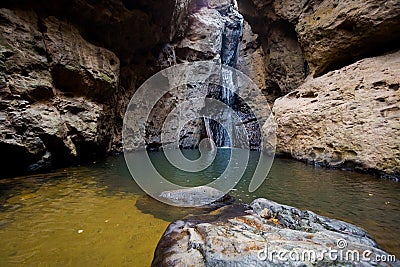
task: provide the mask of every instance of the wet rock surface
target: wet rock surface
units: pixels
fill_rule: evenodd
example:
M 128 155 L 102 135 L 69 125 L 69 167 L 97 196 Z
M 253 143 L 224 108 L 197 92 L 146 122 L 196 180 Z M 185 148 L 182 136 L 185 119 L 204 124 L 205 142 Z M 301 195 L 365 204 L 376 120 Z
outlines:
M 289 154 L 293 157 L 320 165 L 365 171 L 377 171 L 382 173 L 384 177 L 392 178 L 398 180 L 400 172 L 400 146 L 400 100 L 399 96 L 400 72 L 400 51 L 382 56 L 364 59 L 353 64 L 315 79 L 311 78 L 295 91 L 279 99 L 275 103 L 273 110 L 278 125 L 277 132 L 277 152 Z
M 167 67 L 173 64 L 205 60 L 211 60 L 219 64 L 223 64 L 237 68 L 254 80 L 261 90 L 265 88 L 265 79 L 266 71 L 264 65 L 265 58 L 258 36 L 252 32 L 250 25 L 244 21 L 240 13 L 231 1 L 204 1 L 195 3 L 189 11 L 186 30 L 184 36 L 177 36 L 176 40 L 165 46 L 160 54 L 158 65 Z M 222 99 L 230 98 L 229 94 L 225 94 L 220 87 L 213 88 L 204 84 L 198 83 L 173 90 L 156 104 L 150 118 L 152 122 L 147 132 L 147 143 L 155 147 L 161 147 L 160 135 L 162 123 L 167 115 L 178 103 L 199 97 L 211 96 L 221 101 L 231 102 L 235 100 L 226 101 Z M 198 147 L 200 140 L 209 134 L 206 129 L 210 129 L 218 146 L 225 146 L 219 125 L 211 124 L 210 128 L 206 126 L 207 122 L 202 119 L 194 120 L 187 116 L 182 115 L 180 121 L 188 121 L 180 135 L 180 145 L 185 148 Z M 250 132 L 252 143 L 251 148 L 259 148 L 260 130 L 252 123 L 245 123 Z M 249 114 L 246 114 L 247 110 L 239 110 L 245 121 L 252 121 Z M 169 130 L 164 128 L 164 133 L 169 134 Z M 190 115 L 191 111 L 187 111 L 185 115 Z M 227 120 L 221 116 L 221 121 Z M 232 91 L 236 88 L 228 88 Z
M 220 206 L 233 203 L 234 202 L 234 198 L 228 195 L 226 195 L 222 192 L 214 188 L 207 186 L 197 186 L 199 187 L 194 187 L 176 190 L 169 191 L 165 191 L 160 194 L 160 197 L 166 200 L 170 201 L 178 206 L 207 206 L 217 207 Z
M 372 260 L 356 261 L 343 257 L 330 258 L 327 254 L 321 257 L 323 251 L 336 250 L 337 256 L 340 250 L 343 254 L 354 251 L 358 252 L 367 251 L 370 258 L 374 260 L 376 255 L 389 256 L 386 252 L 378 248 L 376 242 L 362 229 L 351 224 L 321 216 L 309 211 L 303 211 L 290 206 L 282 205 L 266 199 L 257 199 L 250 205 L 233 205 L 227 206 L 205 215 L 190 216 L 184 219 L 172 223 L 165 232 L 156 249 L 152 266 L 301 266 L 305 265 L 324 266 L 373 266 L 378 264 Z M 317 256 L 297 257 L 293 255 L 301 255 L 305 251 L 314 251 Z M 400 262 L 380 262 L 380 266 L 399 266 Z M 282 261 L 276 255 L 281 251 L 285 252 L 287 256 L 292 255 L 292 259 L 282 255 Z
M 147 195 L 142 196 L 144 197 L 139 198 L 135 205 L 139 208 L 142 212 L 154 215 L 157 217 L 167 221 L 174 221 L 189 215 L 195 215 L 206 214 L 213 211 L 225 206 L 233 204 L 235 202 L 235 198 L 229 194 L 225 194 L 220 198 L 210 203 L 203 203 L 205 204 L 200 206 L 194 207 L 188 207 L 176 206 L 171 210 L 170 205 L 159 201 Z M 191 193 L 193 189 L 186 190 L 186 195 L 181 193 L 180 195 L 190 199 L 192 198 Z M 168 192 L 164 192 L 163 195 L 169 194 Z

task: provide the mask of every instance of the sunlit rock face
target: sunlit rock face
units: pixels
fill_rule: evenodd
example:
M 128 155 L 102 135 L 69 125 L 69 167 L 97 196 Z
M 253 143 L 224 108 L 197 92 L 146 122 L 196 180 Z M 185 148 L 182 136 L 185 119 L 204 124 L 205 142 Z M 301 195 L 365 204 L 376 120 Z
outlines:
M 368 171 L 379 171 L 387 177 L 395 179 L 400 177 L 400 97 L 399 93 L 400 79 L 400 51 L 379 57 L 367 58 L 348 66 L 326 74 L 315 79 L 311 78 L 293 92 L 277 100 L 273 109 L 278 126 L 277 135 L 278 139 L 277 152 L 289 154 L 295 158 L 317 164 L 338 167 Z
M 278 153 L 320 165 L 378 173 L 386 177 L 398 178 L 399 153 L 398 122 L 396 110 L 399 102 L 396 88 L 398 73 L 396 54 L 384 57 L 376 57 L 399 50 L 399 34 L 392 34 L 399 31 L 400 23 L 400 5 L 398 1 L 294 1 L 276 0 L 268 1 L 254 0 L 252 1 L 239 1 L 239 8 L 246 19 L 260 38 L 265 55 L 266 77 L 265 93 L 273 101 L 280 96 L 274 103 L 274 111 L 278 126 Z
M 377 1 L 368 0 L 346 1 L 314 1 L 298 0 L 294 1 L 280 0 L 267 1 L 263 0 L 253 0 L 250 5 L 247 1 L 239 1 L 239 5 L 246 9 L 249 15 L 256 13 L 260 17 L 264 19 L 267 32 L 274 33 L 274 23 L 287 23 L 286 30 L 293 29 L 309 66 L 311 74 L 319 76 L 327 72 L 350 64 L 365 57 L 381 54 L 397 47 L 400 39 L 399 35 L 392 33 L 400 31 L 400 1 L 387 1 L 383 0 Z

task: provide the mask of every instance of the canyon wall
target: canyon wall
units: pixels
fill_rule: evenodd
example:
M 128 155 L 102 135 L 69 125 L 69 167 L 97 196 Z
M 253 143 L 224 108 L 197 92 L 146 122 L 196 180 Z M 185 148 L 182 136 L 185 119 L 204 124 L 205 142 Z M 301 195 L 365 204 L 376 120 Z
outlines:
M 137 88 L 148 78 L 159 70 L 178 63 L 212 59 L 222 62 L 223 46 L 228 43 L 223 38 L 229 38 L 229 24 L 233 25 L 235 16 L 241 17 L 231 1 L 210 1 L 172 0 L 160 3 L 156 1 L 58 1 L 54 3 L 43 1 L 3 1 L 0 13 L 1 40 L 0 47 L 1 73 L 0 148 L 8 153 L 2 153 L 0 161 L 5 164 L 1 176 L 21 174 L 25 172 L 60 166 L 94 159 L 108 153 L 121 151 L 121 134 L 123 118 L 127 104 Z M 146 142 L 150 148 L 159 148 L 161 127 L 166 116 L 181 100 L 201 94 L 201 88 L 179 88 L 162 98 L 154 108 L 146 132 Z M 252 64 L 253 59 L 263 64 L 264 57 L 258 37 L 252 33 L 250 25 L 246 23 L 244 42 L 239 68 L 254 78 L 265 89 L 265 69 Z M 204 121 L 195 119 L 186 125 L 180 136 L 184 147 L 195 147 L 204 134 Z
M 111 152 L 121 151 L 121 129 L 126 106 L 137 88 L 148 78 L 159 70 L 178 63 L 209 59 L 221 60 L 224 33 L 236 2 L 228 0 L 204 0 L 132 1 L 126 0 L 94 1 L 62 0 L 52 3 L 45 1 L 2 1 L 0 12 L 1 37 L 0 42 L 0 147 L 3 152 L 0 159 L 3 164 L 2 176 L 89 160 Z M 394 177 L 399 175 L 399 142 L 398 55 L 400 36 L 400 2 L 392 1 L 252 0 L 238 0 L 238 9 L 244 19 L 240 49 L 236 66 L 254 81 L 274 108 L 274 112 L 278 123 L 278 153 L 320 165 L 376 172 Z M 147 143 L 156 149 L 160 144 L 159 135 L 164 116 L 181 100 L 198 94 L 203 88 L 179 89 L 160 100 L 153 112 L 147 132 Z M 182 144 L 185 148 L 195 146 L 204 135 L 204 121 L 190 121 L 181 134 Z
M 267 79 L 270 87 L 273 83 L 283 97 L 277 99 L 274 103 L 273 111 L 278 125 L 277 132 L 277 153 L 318 165 L 370 172 L 397 180 L 400 174 L 400 135 L 399 128 L 400 124 L 399 81 L 400 74 L 399 63 L 400 20 L 400 1 L 302 1 L 273 0 L 269 1 L 254 0 L 251 2 L 239 1 L 244 15 L 263 38 L 263 42 L 266 58 Z M 266 90 L 270 92 L 276 91 L 273 86 Z
M 46 1 L 3 1 L 0 10 L 0 26 L 1 30 L 0 45 L 0 142 L 2 170 L 0 176 L 14 175 L 45 168 L 50 168 L 93 159 L 110 152 L 120 151 L 122 122 L 126 106 L 138 86 L 161 67 L 157 65 L 158 56 L 162 46 L 181 31 L 191 1 L 120 1 L 57 1 L 53 3 Z

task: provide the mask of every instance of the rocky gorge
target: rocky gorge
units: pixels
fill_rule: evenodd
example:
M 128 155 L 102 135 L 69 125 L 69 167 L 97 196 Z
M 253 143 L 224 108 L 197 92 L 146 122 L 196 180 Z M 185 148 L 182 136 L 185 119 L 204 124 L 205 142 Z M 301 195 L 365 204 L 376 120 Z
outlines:
M 382 248 L 378 245 L 399 228 L 387 221 L 398 219 L 398 184 L 400 172 L 400 2 L 396 0 L 165 0 L 60 0 L 54 1 L 4 0 L 0 5 L 0 148 L 0 167 L 0 234 L 9 238 L 0 263 L 23 262 L 33 255 L 45 255 L 44 260 L 69 260 L 68 250 L 41 249 L 49 236 L 57 242 L 67 237 L 84 256 L 88 251 L 85 246 L 112 240 L 118 230 L 125 239 L 112 249 L 116 256 L 107 258 L 108 262 L 128 262 L 129 257 L 140 257 L 133 263 L 147 264 L 159 238 L 151 266 L 400 266 L 390 253 L 398 253 L 397 232 Z M 164 162 L 162 134 L 175 135 L 175 131 L 167 132 L 162 128 L 169 115 L 181 102 L 206 95 L 223 102 L 237 112 L 246 128 L 251 149 L 259 151 L 261 142 L 276 145 L 277 165 L 267 186 L 258 192 L 248 192 L 249 186 L 237 183 L 229 195 L 205 186 L 162 192 L 159 197 L 178 205 L 183 198 L 191 203 L 204 202 L 206 197 L 225 196 L 209 205 L 188 209 L 164 205 L 145 195 L 132 181 L 122 157 L 109 157 L 103 162 L 100 158 L 123 152 L 124 117 L 130 100 L 146 80 L 159 71 L 178 64 L 208 60 L 234 68 L 246 74 L 257 86 L 258 91 L 244 99 L 236 92 L 226 89 L 235 82 L 235 75 L 223 78 L 224 86 L 206 86 L 199 82 L 177 87 L 162 96 L 153 107 L 150 116 L 136 118 L 145 128 L 145 142 L 148 150 L 157 150 L 152 155 L 171 180 L 187 186 L 214 180 L 232 153 L 219 148 L 220 161 L 209 171 L 196 177 L 171 170 Z M 179 144 L 190 156 L 197 155 L 200 142 L 207 137 L 213 139 L 218 147 L 231 147 L 224 129 L 214 121 L 204 118 L 191 119 L 184 117 L 179 119 L 187 122 L 179 133 Z M 342 253 L 340 258 L 308 254 L 309 258 L 283 259 L 275 256 L 280 250 L 292 255 L 333 250 Z M 246 100 L 250 100 L 265 117 L 274 118 L 274 134 L 269 130 L 271 120 L 260 126 Z M 363 174 L 308 167 L 287 157 L 315 166 L 367 173 L 393 181 L 364 178 Z M 377 241 L 363 229 L 353 224 L 319 215 L 307 209 L 325 212 L 321 214 L 369 227 Z M 139 126 L 130 132 L 129 145 L 135 147 L 141 137 Z M 26 247 L 21 245 L 28 228 L 35 228 Z M 285 202 L 289 201 L 305 209 L 279 204 L 263 197 Z M 53 174 L 19 177 L 15 176 L 55 170 Z M 250 169 L 257 165 L 257 151 L 252 151 Z M 146 243 L 146 251 L 131 251 L 141 242 Z M 221 112 L 220 118 L 235 126 L 227 113 Z M 143 236 L 143 224 L 148 234 L 153 231 L 151 241 Z M 100 263 L 106 256 L 93 253 Z M 121 221 L 126 223 L 125 232 L 118 228 Z M 95 214 L 93 221 L 86 222 L 88 215 Z M 349 258 L 359 255 L 373 260 Z M 112 250 L 105 245 L 96 251 Z M 388 261 L 376 262 L 378 255 Z M 194 107 L 189 107 L 187 114 L 193 114 Z M 104 203 L 102 213 L 95 210 Z M 311 207 L 310 202 L 325 202 Z M 124 210 L 116 203 L 125 202 Z M 83 238 L 79 242 L 72 232 Z M 279 195 L 292 196 L 277 200 Z M 93 255 L 79 259 L 92 260 Z M 96 189 L 92 195 L 87 187 Z
M 271 104 L 277 124 L 277 154 L 291 157 L 318 165 L 373 172 L 396 180 L 399 175 L 399 55 L 398 51 L 400 10 L 399 1 L 251 1 L 177 0 L 160 3 L 153 1 L 116 1 L 60 1 L 56 3 L 21 1 L 6 1 L 2 3 L 1 16 L 1 127 L 0 147 L 9 153 L 1 157 L 4 167 L 2 175 L 14 175 L 18 173 L 90 160 L 105 154 L 120 151 L 122 121 L 127 103 L 141 83 L 158 70 L 179 63 L 200 60 L 224 60 L 224 40 L 234 16 L 242 17 L 241 41 L 235 66 L 249 76 L 257 85 Z M 194 120 L 181 135 L 185 147 L 194 147 L 204 135 L 204 122 Z M 163 116 L 153 116 L 147 130 L 147 142 L 150 147 L 158 147 Z M 176 92 L 163 98 L 154 110 L 154 115 L 167 114 L 186 92 Z

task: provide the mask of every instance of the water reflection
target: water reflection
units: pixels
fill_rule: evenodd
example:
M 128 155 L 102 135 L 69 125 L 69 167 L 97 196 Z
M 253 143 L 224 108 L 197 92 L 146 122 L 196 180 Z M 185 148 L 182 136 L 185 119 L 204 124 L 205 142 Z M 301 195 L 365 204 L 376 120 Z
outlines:
M 179 219 L 190 213 L 199 212 L 192 209 L 179 208 L 165 205 L 150 198 L 143 193 L 130 176 L 122 156 L 106 158 L 106 160 L 85 166 L 69 168 L 46 174 L 0 180 L 0 238 L 2 242 L 0 249 L 0 266 L 29 265 L 93 265 L 100 264 L 135 266 L 148 266 L 151 261 L 155 246 L 169 222 Z M 251 194 L 247 191 L 250 178 L 258 159 L 257 152 L 251 152 L 249 166 L 244 177 L 231 193 L 238 200 L 249 202 L 258 197 L 265 197 L 280 203 L 291 205 L 350 222 L 362 227 L 375 237 L 383 248 L 400 257 L 400 193 L 400 183 L 382 180 L 368 175 L 311 167 L 295 161 L 280 159 L 276 160 L 267 178 L 259 189 Z M 226 159 L 230 157 L 229 150 L 221 150 L 211 167 L 198 174 L 181 172 L 168 164 L 161 152 L 152 152 L 151 157 L 159 172 L 173 181 L 184 186 L 192 186 L 206 184 L 222 173 L 227 164 Z M 185 151 L 194 158 L 196 151 Z

